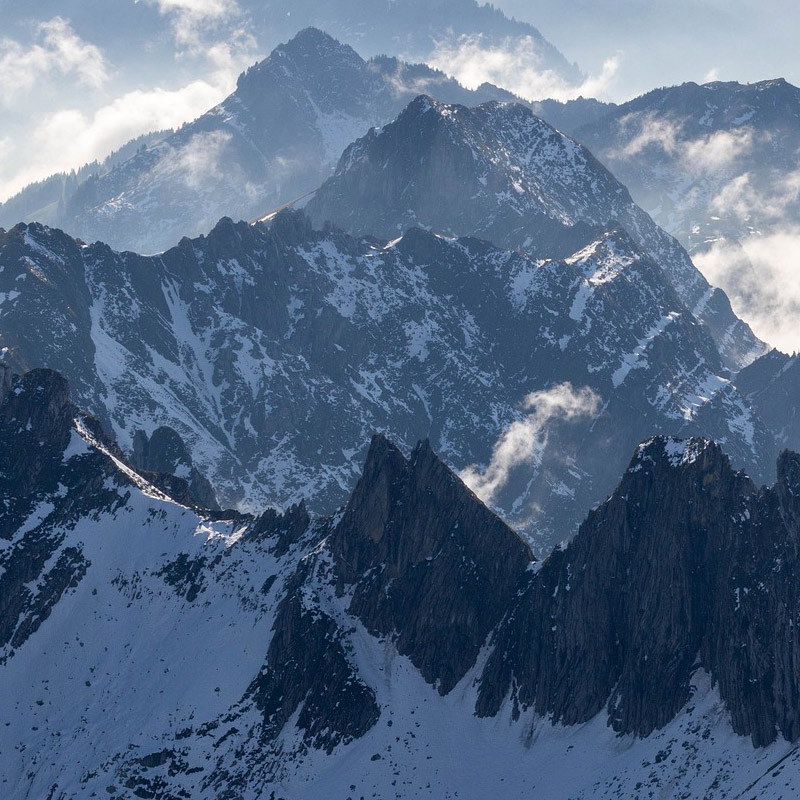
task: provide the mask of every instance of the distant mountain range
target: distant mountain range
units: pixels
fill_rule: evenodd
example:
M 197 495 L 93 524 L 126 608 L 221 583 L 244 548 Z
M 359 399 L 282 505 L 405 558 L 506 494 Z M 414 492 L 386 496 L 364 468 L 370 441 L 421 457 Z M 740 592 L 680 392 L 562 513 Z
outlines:
M 184 236 L 195 236 L 210 230 L 222 216 L 251 220 L 312 190 L 328 177 L 346 145 L 372 127 L 392 120 L 419 91 L 429 91 L 450 101 L 472 104 L 491 99 L 515 99 L 508 92 L 488 85 L 472 93 L 440 72 L 385 56 L 365 61 L 351 48 L 316 29 L 306 29 L 239 78 L 237 91 L 216 108 L 158 142 L 148 142 L 127 160 L 78 180 L 63 177 L 29 188 L 0 207 L 0 225 L 9 228 L 21 221 L 38 221 L 59 227 L 87 241 L 103 241 L 118 249 L 154 253 L 175 245 Z
M 472 0 L 329 0 L 322 4 L 304 0 L 239 0 L 226 5 L 202 4 L 196 8 L 195 21 L 207 16 L 209 33 L 233 39 L 243 27 L 254 40 L 255 47 L 265 55 L 304 28 L 311 26 L 321 28 L 367 55 L 395 54 L 416 61 L 426 61 L 441 43 L 457 45 L 462 37 L 479 37 L 486 46 L 501 45 L 512 47 L 523 42 L 535 52 L 542 72 L 549 71 L 569 85 L 578 85 L 584 77 L 577 65 L 569 62 L 532 24 L 507 17 L 500 9 Z M 170 18 L 193 11 L 190 3 L 117 3 L 114 7 L 114 25 L 106 24 L 99 12 L 105 8 L 103 0 L 74 0 L 67 9 L 57 0 L 38 0 L 34 14 L 28 5 L 0 0 L 6 33 L 15 38 L 29 35 L 32 23 L 59 16 L 67 18 L 79 36 L 99 49 L 113 51 L 114 65 L 128 74 L 138 74 L 156 82 L 168 67 L 174 72 L 176 44 L 169 24 Z M 140 58 L 146 47 L 149 59 Z
M 800 147 L 800 90 L 781 79 L 749 84 L 718 82 L 701 85 L 690 83 L 675 87 L 658 89 L 622 105 L 608 108 L 607 113 L 586 121 L 577 120 L 567 128 L 595 154 L 629 189 L 635 201 L 653 216 L 659 225 L 675 236 L 693 253 L 722 238 L 735 241 L 757 231 L 764 232 L 776 223 L 800 223 L 797 152 Z M 560 109 L 562 118 L 566 119 L 566 109 Z
M 0 778 L 7 798 L 108 796 L 181 798 L 485 796 L 495 790 L 508 798 L 609 798 L 668 792 L 670 796 L 754 796 L 777 800 L 800 778 L 797 750 L 789 745 L 800 733 L 796 663 L 800 607 L 796 584 L 800 455 L 781 454 L 775 487 L 760 489 L 733 469 L 719 447 L 705 439 L 652 438 L 637 448 L 616 492 L 589 515 L 572 543 L 538 564 L 520 538 L 476 499 L 424 441 L 407 457 L 382 436 L 374 437 L 349 502 L 336 517 L 311 518 L 303 506 L 259 516 L 221 515 L 182 505 L 152 481 L 169 477 L 136 471 L 91 418 L 72 405 L 64 378 L 44 369 L 17 376 L 0 369 L 0 592 Z

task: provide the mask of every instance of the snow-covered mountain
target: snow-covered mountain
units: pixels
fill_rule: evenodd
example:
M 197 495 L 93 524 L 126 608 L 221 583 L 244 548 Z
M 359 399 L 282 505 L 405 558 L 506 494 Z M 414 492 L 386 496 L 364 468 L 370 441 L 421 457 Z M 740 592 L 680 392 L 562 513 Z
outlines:
M 384 432 L 407 449 L 424 437 L 458 469 L 470 469 L 473 484 L 544 549 L 573 532 L 588 509 L 607 495 L 636 443 L 656 431 L 709 435 L 723 441 L 735 462 L 763 480 L 770 480 L 775 438 L 734 388 L 712 337 L 683 304 L 662 270 L 620 229 L 610 229 L 564 260 L 541 260 L 476 239 L 449 239 L 415 228 L 391 242 L 314 229 L 302 212 L 281 212 L 270 225 L 222 222 L 206 237 L 189 240 L 157 257 L 120 254 L 101 244 L 85 246 L 56 230 L 21 225 L 0 237 L 0 345 L 4 358 L 19 371 L 43 364 L 67 374 L 80 405 L 101 418 L 127 452 L 142 451 L 137 438 L 165 425 L 180 433 L 201 472 L 211 480 L 222 504 L 258 508 L 270 502 L 283 507 L 306 499 L 315 511 L 331 511 L 342 502 L 358 471 L 366 442 L 374 431 Z M 517 455 L 507 456 L 507 448 L 519 435 L 525 443 Z
M 559 132 L 519 104 L 490 102 L 474 108 L 445 104 L 420 95 L 391 124 L 373 130 L 346 149 L 332 178 L 326 182 L 309 202 L 306 209 L 316 225 L 331 222 L 356 235 L 396 236 L 410 225 L 421 225 L 442 234 L 485 237 L 504 247 L 520 249 L 542 257 L 565 256 L 592 240 L 598 231 L 620 223 L 643 251 L 657 262 L 685 304 L 709 328 L 727 364 L 733 368 L 744 366 L 765 350 L 746 325 L 736 318 L 723 291 L 712 289 L 684 249 L 633 202 L 626 189 L 581 144 Z
M 183 237 L 208 232 L 222 216 L 251 220 L 314 189 L 329 176 L 345 147 L 372 127 L 389 121 L 422 90 L 448 101 L 472 103 L 512 97 L 509 93 L 486 84 L 473 93 L 436 70 L 384 56 L 365 61 L 353 49 L 312 27 L 301 32 L 239 78 L 237 90 L 216 108 L 160 141 L 146 143 L 121 164 L 114 162 L 77 182 L 59 178 L 29 188 L 0 207 L 0 225 L 9 228 L 21 221 L 36 221 L 57 226 L 86 241 L 101 240 L 117 248 L 152 254 L 174 245 Z
M 407 458 L 383 437 L 375 437 L 348 505 L 333 518 L 310 519 L 304 508 L 226 519 L 177 504 L 126 463 L 92 421 L 70 404 L 64 379 L 41 369 L 18 378 L 3 370 L 0 395 L 0 484 L 9 503 L 0 508 L 0 721 L 0 778 L 4 797 L 236 798 L 439 797 L 578 798 L 743 796 L 779 800 L 799 779 L 796 658 L 800 604 L 795 583 L 800 456 L 781 456 L 775 488 L 758 490 L 707 440 L 651 439 L 638 449 L 616 493 L 589 516 L 575 541 L 539 565 L 519 537 L 489 512 L 423 442 Z
M 800 224 L 800 202 L 797 155 L 800 144 L 800 90 L 780 78 L 753 84 L 718 82 L 701 85 L 691 83 L 655 90 L 620 106 L 610 107 L 599 118 L 571 128 L 572 133 L 581 141 L 627 186 L 636 202 L 693 253 L 722 238 L 735 241 L 756 232 L 767 232 L 776 222 Z

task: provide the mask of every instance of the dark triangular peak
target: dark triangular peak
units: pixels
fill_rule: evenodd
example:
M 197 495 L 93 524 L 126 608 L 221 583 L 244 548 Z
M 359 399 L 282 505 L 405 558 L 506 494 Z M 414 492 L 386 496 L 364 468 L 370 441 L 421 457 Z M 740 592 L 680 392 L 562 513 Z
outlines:
M 342 43 L 326 32 L 310 25 L 296 34 L 292 39 L 276 48 L 275 52 L 298 58 L 314 57 L 318 56 L 326 58 L 332 55 L 356 58 L 363 64 L 363 59 L 348 45 Z
M 262 88 L 266 88 L 265 83 L 271 84 L 275 77 L 276 71 L 287 73 L 292 80 L 307 80 L 315 77 L 326 82 L 330 79 L 330 70 L 344 70 L 350 73 L 358 73 L 364 69 L 365 62 L 349 45 L 343 44 L 328 34 L 314 27 L 309 27 L 299 32 L 292 39 L 276 48 L 268 58 L 253 66 L 240 76 L 237 82 L 237 92 L 245 96 L 253 96 Z
M 484 236 L 501 245 L 536 249 L 538 237 L 552 235 L 552 229 L 570 228 L 577 223 L 603 225 L 630 199 L 625 190 L 585 149 L 541 120 L 528 107 L 515 103 L 488 102 L 474 108 L 438 102 L 423 94 L 414 99 L 393 122 L 353 143 L 343 154 L 334 177 L 323 186 L 307 207 L 312 220 L 319 223 L 329 220 L 351 232 L 391 236 L 415 223 L 443 233 Z
M 800 619 L 800 594 L 794 577 L 800 564 L 797 545 L 800 456 L 787 453 L 780 458 L 778 486 L 759 491 L 745 474 L 734 471 L 720 447 L 709 440 L 655 437 L 639 447 L 618 489 L 608 501 L 591 513 L 568 548 L 554 552 L 544 563 L 502 625 L 482 679 L 477 709 L 480 715 L 495 715 L 510 695 L 513 709 L 532 708 L 568 725 L 586 722 L 605 708 L 616 731 L 644 736 L 667 724 L 690 698 L 690 678 L 697 668 L 705 669 L 717 683 L 737 733 L 751 736 L 757 747 L 773 742 L 778 732 L 791 741 L 800 736 L 800 679 L 794 666 L 800 645 L 796 622 Z
M 427 440 L 419 444 L 408 459 L 383 436 L 375 436 L 368 453 L 363 474 L 330 540 L 340 590 L 349 585 L 352 595 L 350 609 L 373 633 L 393 636 L 400 653 L 408 656 L 430 683 L 435 683 L 442 694 L 449 692 L 472 666 L 487 636 L 504 615 L 532 558 L 526 543 L 480 502 L 433 452 Z

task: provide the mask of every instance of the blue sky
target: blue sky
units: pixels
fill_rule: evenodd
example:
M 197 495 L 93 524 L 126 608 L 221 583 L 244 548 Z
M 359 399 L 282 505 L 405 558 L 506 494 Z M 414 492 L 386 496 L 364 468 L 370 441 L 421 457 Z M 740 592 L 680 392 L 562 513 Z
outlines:
M 670 85 L 692 80 L 700 82 L 709 75 L 718 75 L 720 79 L 753 82 L 768 78 L 783 77 L 795 84 L 800 83 L 800 60 L 797 56 L 800 36 L 800 4 L 795 0 L 494 0 L 494 5 L 519 18 L 531 21 L 570 59 L 578 62 L 586 72 L 598 74 L 605 59 L 618 55 L 618 70 L 615 81 L 607 88 L 610 100 L 624 100 L 660 85 Z

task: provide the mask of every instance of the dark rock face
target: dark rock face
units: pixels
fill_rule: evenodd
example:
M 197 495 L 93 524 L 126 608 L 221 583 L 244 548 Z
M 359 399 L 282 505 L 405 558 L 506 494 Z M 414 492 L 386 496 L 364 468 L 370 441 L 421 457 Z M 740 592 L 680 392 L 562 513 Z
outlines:
M 519 537 L 490 512 L 433 453 L 427 441 L 419 444 L 408 460 L 381 435 L 372 440 L 361 478 L 337 525 L 329 529 L 320 549 L 302 561 L 279 608 L 265 666 L 247 693 L 264 715 L 266 738 L 274 738 L 300 708 L 297 724 L 310 745 L 330 751 L 336 745 L 364 735 L 377 721 L 380 713 L 374 692 L 360 678 L 340 615 L 348 613 L 359 619 L 374 636 L 387 636 L 441 694 L 448 694 L 474 664 L 478 653 L 514 598 L 533 556 Z M 295 540 L 307 517 L 303 508 L 280 517 L 271 512 L 259 519 L 247 536 L 291 530 Z M 344 609 L 344 590 L 353 598 Z M 287 534 L 277 534 L 279 544 Z
M 615 495 L 588 517 L 573 543 L 549 557 L 501 625 L 482 679 L 477 713 L 493 716 L 510 694 L 515 706 L 531 707 L 569 725 L 586 722 L 607 706 L 611 725 L 618 731 L 644 736 L 668 723 L 689 698 L 689 676 L 701 666 L 717 681 L 735 730 L 760 746 L 773 742 L 778 732 L 791 741 L 798 737 L 800 674 L 797 669 L 800 599 L 794 578 L 798 562 L 798 497 L 800 493 L 800 456 L 787 453 L 780 458 L 776 488 L 758 491 L 745 475 L 733 471 L 719 447 L 701 439 L 682 443 L 658 437 L 641 446 Z
M 0 404 L 0 496 L 3 500 L 0 510 L 0 538 L 9 543 L 0 553 L 0 662 L 4 660 L 26 641 L 47 618 L 63 593 L 77 584 L 85 573 L 88 564 L 78 549 L 64 546 L 64 534 L 52 533 L 46 523 L 49 518 L 79 513 L 80 500 L 69 496 L 69 488 L 86 478 L 90 484 L 98 479 L 97 463 L 86 463 L 73 472 L 64 463 L 64 453 L 70 443 L 76 411 L 70 402 L 69 386 L 62 376 L 47 370 L 37 370 L 8 379 L 9 372 L 3 371 L 4 398 Z M 59 494 L 59 487 L 64 487 L 65 501 L 53 501 L 53 495 Z M 30 529 L 21 538 L 18 531 L 26 522 Z
M 346 585 L 353 590 L 349 609 L 373 634 L 392 636 L 400 653 L 408 656 L 429 683 L 435 684 L 442 694 L 449 693 L 473 664 L 488 634 L 501 620 L 533 556 L 521 539 L 486 508 L 434 454 L 427 441 L 417 446 L 408 462 L 383 436 L 372 440 L 363 474 L 330 541 L 340 592 Z
M 800 452 L 800 358 L 773 350 L 740 372 L 734 380 L 739 391 L 767 426 L 775 439 L 774 458 L 785 448 Z
M 6 500 L 2 513 L 1 538 L 8 538 L 20 523 L 32 510 L 39 497 L 55 490 L 62 473 L 62 455 L 70 440 L 74 410 L 70 402 L 70 394 L 68 382 L 56 373 L 45 370 L 35 370 L 22 377 L 13 378 L 0 408 L 0 478 L 3 482 L 3 495 Z
M 726 296 L 720 291 L 713 292 L 680 244 L 661 229 L 632 200 L 627 190 L 584 146 L 555 130 L 524 105 L 492 102 L 473 108 L 444 104 L 423 96 L 416 98 L 394 122 L 357 140 L 343 153 L 333 177 L 322 186 L 305 208 L 315 224 L 330 222 L 355 235 L 398 236 L 411 225 L 420 225 L 442 234 L 484 237 L 503 247 L 523 250 L 541 257 L 564 257 L 596 238 L 598 231 L 622 225 L 643 252 L 649 255 L 669 279 L 681 300 L 710 330 L 728 367 L 739 368 L 763 353 L 765 348 L 733 313 Z
M 132 462 L 138 469 L 168 476 L 175 476 L 187 482 L 189 495 L 179 498 L 182 502 L 188 501 L 189 506 L 193 504 L 216 511 L 220 510 L 211 484 L 194 465 L 188 449 L 178 433 L 168 426 L 161 426 L 155 430 L 150 438 L 142 431 L 137 431 L 133 440 Z
M 335 746 L 363 736 L 377 721 L 380 715 L 374 692 L 359 678 L 357 670 L 348 658 L 343 633 L 333 618 L 316 607 L 309 607 L 304 600 L 303 584 L 308 577 L 307 569 L 301 566 L 279 608 L 265 666 L 247 692 L 264 716 L 264 737 L 276 737 L 300 707 L 297 724 L 311 746 L 331 752 Z

